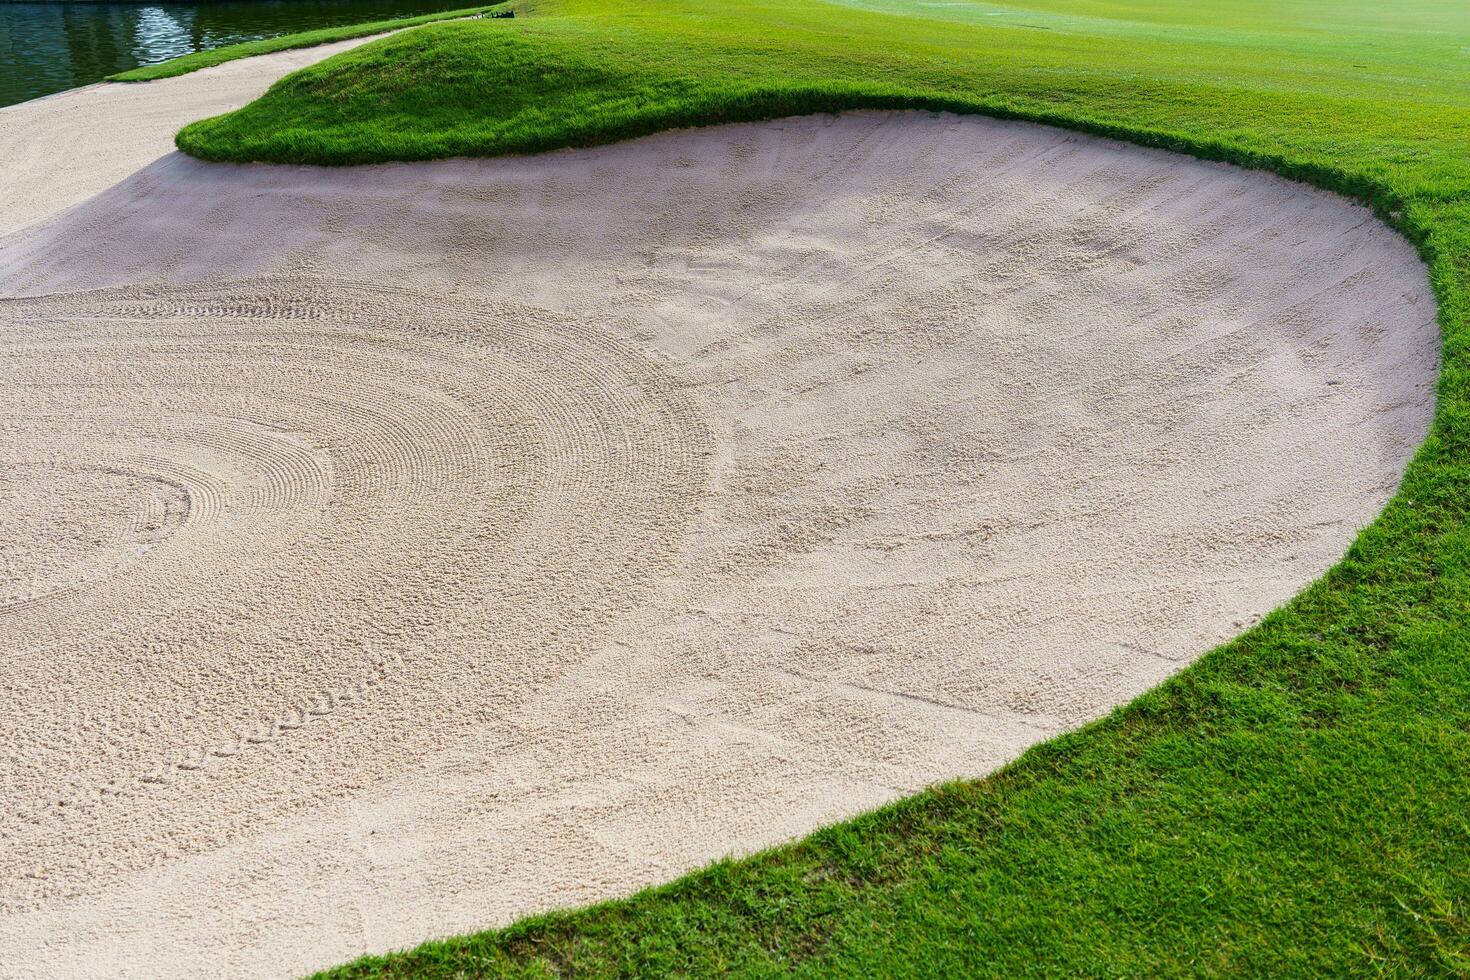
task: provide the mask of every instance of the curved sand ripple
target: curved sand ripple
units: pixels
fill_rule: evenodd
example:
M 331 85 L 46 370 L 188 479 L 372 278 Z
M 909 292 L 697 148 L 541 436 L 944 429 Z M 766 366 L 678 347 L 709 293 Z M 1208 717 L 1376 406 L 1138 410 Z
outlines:
M 11 708 L 0 724 L 0 947 L 5 970 L 289 973 L 546 908 L 618 894 L 723 854 L 773 843 L 945 777 L 985 773 L 1039 739 L 1101 715 L 1250 623 L 1330 565 L 1388 498 L 1430 418 L 1437 351 L 1432 297 L 1414 252 L 1361 208 L 1281 180 L 1052 130 L 979 119 L 868 113 L 682 133 L 550 157 L 336 170 L 206 166 L 172 155 L 85 205 L 0 243 L 0 438 L 4 454 L 0 673 Z

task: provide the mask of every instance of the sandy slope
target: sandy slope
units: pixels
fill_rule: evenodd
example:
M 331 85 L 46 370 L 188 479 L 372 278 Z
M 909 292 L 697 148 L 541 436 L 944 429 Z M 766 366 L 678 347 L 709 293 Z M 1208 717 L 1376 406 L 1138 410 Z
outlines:
M 172 155 L 82 206 L 0 244 L 0 518 L 4 521 L 0 752 L 0 972 L 284 974 L 658 881 L 719 855 L 773 843 L 948 776 L 984 773 L 1038 740 L 1102 714 L 1252 622 L 1330 565 L 1388 497 L 1430 417 L 1438 338 L 1425 273 L 1410 248 L 1357 206 L 1277 179 L 1032 126 L 947 116 L 859 114 L 664 135 L 610 148 L 536 158 L 334 170 L 207 166 Z

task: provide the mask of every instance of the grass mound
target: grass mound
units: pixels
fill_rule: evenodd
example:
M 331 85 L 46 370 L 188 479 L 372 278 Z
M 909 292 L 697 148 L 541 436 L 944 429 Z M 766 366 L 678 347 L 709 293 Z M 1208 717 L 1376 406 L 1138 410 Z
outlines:
M 1011 6 L 856 0 L 849 9 L 812 0 L 536 0 L 512 21 L 443 24 L 371 44 L 285 78 L 252 106 L 183 129 L 179 147 L 207 159 L 333 164 L 531 151 L 609 141 L 665 128 L 852 107 L 920 107 L 1028 118 L 1273 170 L 1366 200 L 1422 250 L 1438 295 L 1444 344 L 1437 421 L 1394 501 L 1329 575 L 1253 630 L 1102 722 L 1037 748 L 993 778 L 940 788 L 761 857 L 719 865 L 630 899 L 351 964 L 332 976 L 778 972 L 904 975 L 1061 973 L 1470 974 L 1470 386 L 1470 73 L 1465 72 L 1470 15 L 1463 6 L 1418 0 L 1393 5 L 1307 0 L 1205 6 L 1164 0 L 1019 0 Z

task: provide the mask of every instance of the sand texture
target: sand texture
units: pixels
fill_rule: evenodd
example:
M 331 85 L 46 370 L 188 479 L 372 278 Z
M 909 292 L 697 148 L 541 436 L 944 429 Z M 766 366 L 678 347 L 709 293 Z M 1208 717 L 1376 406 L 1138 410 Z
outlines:
M 170 154 L 91 200 L 0 241 L 0 686 L 0 974 L 279 976 L 660 882 L 721 855 L 771 845 L 945 778 L 985 774 L 1039 740 L 1097 718 L 1254 622 L 1328 568 L 1391 495 L 1431 416 L 1439 343 L 1427 275 L 1411 248 L 1357 205 L 1273 177 L 1030 125 L 919 114 L 865 113 L 693 131 L 542 157 L 329 170 L 208 165 Z

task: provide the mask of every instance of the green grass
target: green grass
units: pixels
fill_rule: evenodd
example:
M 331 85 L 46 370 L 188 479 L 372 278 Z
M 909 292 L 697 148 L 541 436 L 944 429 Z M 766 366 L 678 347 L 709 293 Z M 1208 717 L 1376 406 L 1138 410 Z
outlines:
M 897 975 L 1041 974 L 1470 975 L 1470 349 L 1470 8 L 1460 2 L 1329 0 L 1015 0 L 1009 5 L 931 6 L 907 0 L 851 0 L 844 7 L 810 0 L 521 0 L 516 21 L 441 24 L 374 43 L 285 78 L 256 104 L 181 131 L 180 147 L 207 159 L 342 163 L 530 151 L 614 140 L 663 128 L 850 107 L 909 106 L 1034 119 L 1273 170 L 1366 200 L 1422 250 L 1439 300 L 1444 352 L 1435 424 L 1396 497 L 1333 571 L 1259 626 L 1103 721 L 1034 749 L 993 777 L 943 787 L 757 857 L 722 864 L 625 900 L 340 967 L 336 977 L 689 973 Z
M 143 66 L 109 76 L 105 80 L 116 82 L 143 82 L 182 75 L 237 59 L 297 48 L 304 48 L 387 32 L 443 20 L 471 17 L 491 10 L 496 5 L 439 12 L 412 17 L 326 28 L 290 34 L 196 52 L 156 64 Z

